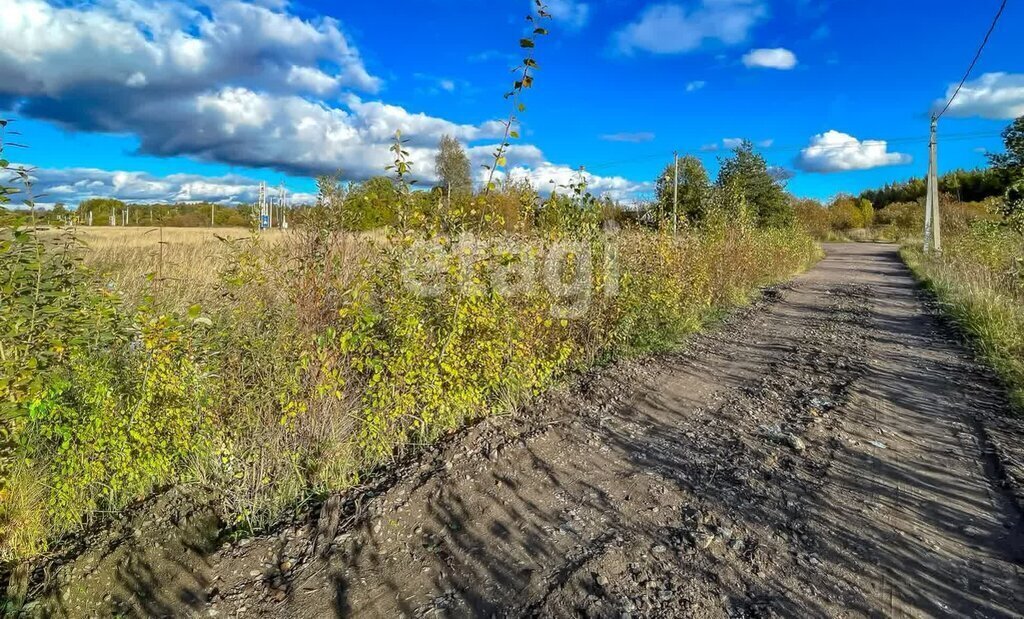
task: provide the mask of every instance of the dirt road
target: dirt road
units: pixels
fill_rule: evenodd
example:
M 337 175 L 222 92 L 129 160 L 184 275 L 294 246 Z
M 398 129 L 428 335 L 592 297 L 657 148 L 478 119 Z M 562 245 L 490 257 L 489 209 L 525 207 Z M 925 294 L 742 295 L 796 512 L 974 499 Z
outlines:
M 695 338 L 685 352 L 623 363 L 593 374 L 517 415 L 487 421 L 422 456 L 374 493 L 324 509 L 319 522 L 300 522 L 268 537 L 223 547 L 208 556 L 193 548 L 170 554 L 194 576 L 167 576 L 163 568 L 151 568 L 149 580 L 120 575 L 105 597 L 123 610 L 208 616 L 522 616 L 905 616 L 1010 617 L 1024 612 L 1024 529 L 1019 499 L 1021 422 L 1006 418 L 1006 401 L 995 381 L 930 311 L 892 246 L 830 245 L 825 261 L 760 304 L 730 318 L 714 333 Z M 65 608 L 82 608 L 71 594 Z

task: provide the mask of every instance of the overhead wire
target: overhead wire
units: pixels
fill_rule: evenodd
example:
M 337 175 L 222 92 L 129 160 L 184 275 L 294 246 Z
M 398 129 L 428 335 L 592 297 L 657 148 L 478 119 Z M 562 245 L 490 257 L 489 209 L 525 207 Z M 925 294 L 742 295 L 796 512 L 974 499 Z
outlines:
M 935 116 L 936 120 L 942 117 L 948 110 L 966 82 L 978 61 L 1007 5 L 1007 0 L 1002 0 L 1001 4 L 975 56 L 956 89 L 939 114 Z
M 1005 10 L 1008 0 L 1003 0 L 984 38 L 966 72 L 952 95 L 935 119 L 941 118 L 948 110 L 969 78 Z M 670 157 L 672 153 L 665 151 L 612 161 L 602 162 L 584 167 L 588 171 L 606 169 L 622 165 Z M 817 145 L 766 146 L 758 150 L 763 152 L 801 151 L 812 147 L 816 152 L 849 149 L 852 144 Z M 943 139 L 956 141 L 998 136 L 998 132 L 978 132 L 974 133 L 946 135 Z M 929 136 L 914 136 L 870 141 L 884 141 L 886 145 L 895 144 L 928 143 Z M 701 157 L 718 156 L 719 149 L 702 149 L 689 153 Z
M 617 160 L 607 161 L 585 166 L 585 170 L 592 171 L 611 168 L 632 163 L 636 163 L 658 159 L 667 159 L 672 157 L 672 151 L 660 151 Z M 758 152 L 770 153 L 792 151 L 801 151 L 812 147 L 816 152 L 847 149 L 851 147 L 850 143 L 843 144 L 803 145 L 794 145 L 772 146 L 757 148 Z M 902 145 L 918 143 L 927 145 L 929 138 L 928 134 L 919 136 L 909 136 L 862 141 L 876 142 L 881 141 L 889 145 Z M 998 136 L 1002 133 L 995 131 L 985 131 L 955 134 L 949 134 L 943 138 L 949 140 L 962 140 L 979 139 Z M 701 150 L 687 153 L 699 157 L 713 157 L 729 150 Z

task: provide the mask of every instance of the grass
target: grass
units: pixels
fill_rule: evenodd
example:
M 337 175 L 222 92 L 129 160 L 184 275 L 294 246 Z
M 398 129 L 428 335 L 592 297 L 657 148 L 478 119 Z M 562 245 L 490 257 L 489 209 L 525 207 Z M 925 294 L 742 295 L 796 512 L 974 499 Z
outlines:
M 12 368 L 39 367 L 0 389 L 0 401 L 10 402 L 18 448 L 0 512 L 0 558 L 18 561 L 46 549 L 48 542 L 163 485 L 198 481 L 219 497 L 224 517 L 241 529 L 258 530 L 307 497 L 352 487 L 372 471 L 481 417 L 513 411 L 567 375 L 615 357 L 669 348 L 683 335 L 707 326 L 722 309 L 744 302 L 759 288 L 785 279 L 820 257 L 815 243 L 800 231 L 721 226 L 694 229 L 679 235 L 633 228 L 609 238 L 594 221 L 562 228 L 477 234 L 469 246 L 421 230 L 396 235 L 301 230 L 253 236 L 243 230 L 109 228 L 80 229 L 83 263 L 101 276 L 98 282 L 63 265 L 57 256 L 38 264 L 32 250 L 6 249 L 29 260 L 9 260 L 0 280 L 11 280 L 24 320 L 0 321 L 0 345 L 32 339 L 53 343 L 49 348 L 22 346 L 7 361 Z M 408 285 L 410 272 L 419 277 L 424 265 L 427 283 L 440 283 L 437 293 L 424 295 Z M 39 270 L 46 268 L 52 296 L 38 295 Z
M 956 321 L 971 338 L 978 351 L 995 370 L 1008 387 L 1015 410 L 1019 413 L 1024 410 L 1024 267 L 1024 236 L 1008 228 L 987 223 L 979 223 L 959 234 L 948 236 L 942 255 L 926 255 L 916 245 L 904 247 L 901 254 L 917 278 L 935 293 L 944 312 Z
M 249 238 L 253 233 L 245 228 L 215 228 L 79 227 L 74 232 L 84 248 L 82 255 L 84 264 L 99 275 L 124 298 L 126 306 L 136 306 L 147 291 L 151 289 L 150 278 L 158 279 L 161 297 L 170 309 L 181 310 L 195 303 L 209 304 L 217 297 L 221 272 L 232 253 L 223 239 L 234 240 Z M 288 233 L 274 230 L 262 233 L 263 242 L 273 245 L 282 241 Z M 52 229 L 44 234 L 55 236 L 60 232 Z

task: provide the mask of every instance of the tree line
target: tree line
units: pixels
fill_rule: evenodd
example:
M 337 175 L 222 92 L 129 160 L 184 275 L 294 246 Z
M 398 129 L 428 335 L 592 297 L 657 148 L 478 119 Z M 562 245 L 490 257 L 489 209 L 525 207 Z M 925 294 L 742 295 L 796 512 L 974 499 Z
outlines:
M 953 197 L 960 202 L 981 202 L 991 198 L 1004 198 L 1024 177 L 1024 116 L 1013 121 L 1002 133 L 1005 153 L 987 153 L 989 167 L 970 170 L 958 169 L 939 176 L 939 192 Z M 897 203 L 918 202 L 926 197 L 926 178 L 915 177 L 905 181 L 889 183 L 878 189 L 870 189 L 861 193 L 859 197 L 869 201 L 878 209 Z
M 670 223 L 676 226 L 700 224 L 713 214 L 730 221 L 743 221 L 762 227 L 786 227 L 794 222 L 794 206 L 784 187 L 751 143 L 746 141 L 720 160 L 720 173 L 713 181 L 701 161 L 691 155 L 679 159 L 677 176 L 675 162 L 669 162 L 655 181 L 656 194 L 653 201 L 623 203 L 607 197 L 598 198 L 603 219 L 654 227 Z M 550 225 L 572 217 L 572 193 L 586 190 L 583 174 L 543 199 L 526 179 L 506 178 L 493 187 L 476 188 L 472 166 L 464 145 L 447 134 L 440 139 L 433 167 L 437 181 L 430 189 L 412 192 L 407 198 L 419 220 L 458 219 L 463 223 L 515 230 Z M 257 224 L 256 208 L 253 204 L 169 203 L 129 203 L 113 198 L 90 198 L 82 201 L 73 211 L 60 204 L 47 211 L 36 209 L 33 214 L 22 210 L 0 211 L 0 225 L 53 225 L 210 227 L 215 226 L 253 227 Z M 369 230 L 397 224 L 402 199 L 397 181 L 389 176 L 376 176 L 363 181 L 343 182 L 339 174 L 317 178 L 318 202 L 332 204 L 345 220 L 338 223 L 349 230 Z M 313 205 L 295 205 L 288 210 L 289 223 L 302 225 L 310 219 Z
M 763 156 L 757 153 L 751 141 L 744 141 L 732 151 L 731 155 L 719 158 L 719 173 L 713 184 L 702 162 L 696 157 L 688 155 L 666 165 L 656 182 L 656 207 L 659 214 L 674 220 L 681 218 L 690 223 L 699 223 L 716 212 L 728 217 L 746 219 L 762 227 L 785 227 L 794 222 L 794 208 L 782 182 L 772 173 Z

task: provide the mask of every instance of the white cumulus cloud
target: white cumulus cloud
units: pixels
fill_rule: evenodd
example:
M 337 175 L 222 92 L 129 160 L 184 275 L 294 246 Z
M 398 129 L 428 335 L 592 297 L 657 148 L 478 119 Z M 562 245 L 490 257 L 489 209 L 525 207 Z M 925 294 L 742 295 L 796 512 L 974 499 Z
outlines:
M 233 81 L 259 89 L 305 88 L 316 94 L 333 84 L 376 92 L 381 81 L 368 73 L 358 53 L 333 19 L 304 20 L 286 12 L 235 0 L 198 5 L 184 1 L 121 0 L 116 2 L 53 4 L 39 0 L 3 0 L 0 24 L 0 85 L 8 94 L 60 96 L 78 88 L 120 87 L 129 83 L 174 91 L 196 91 Z M 320 66 L 330 66 L 331 74 L 322 73 Z
M 886 166 L 908 164 L 913 160 L 910 155 L 888 151 L 887 142 L 880 140 L 859 140 L 850 135 L 833 130 L 811 137 L 810 144 L 802 150 L 795 163 L 798 168 L 806 172 L 827 173 L 868 169 Z
M 382 173 L 391 160 L 388 148 L 397 129 L 411 140 L 409 146 L 421 178 L 432 175 L 433 148 L 444 133 L 468 142 L 501 136 L 500 123 L 460 124 L 363 97 L 355 92 L 375 93 L 381 81 L 367 72 L 359 54 L 333 18 L 304 19 L 288 13 L 288 3 L 257 4 L 226 0 L 200 6 L 187 1 L 119 0 L 115 2 L 52 4 L 38 0 L 0 0 L 0 99 L 19 100 L 18 114 L 54 122 L 74 130 L 135 135 L 143 153 L 161 156 L 186 156 L 205 161 L 276 169 L 290 174 L 307 175 L 339 171 L 348 179 L 362 179 Z
M 694 92 L 702 89 L 706 86 L 706 82 L 701 80 L 696 80 L 688 83 L 687 82 L 686 89 L 687 92 Z
M 959 117 L 979 117 L 998 120 L 1010 120 L 1024 115 L 1024 74 L 1015 74 L 998 72 L 985 74 L 965 84 L 947 111 L 947 115 Z M 949 85 L 945 96 L 933 103 L 933 112 L 940 111 L 956 90 L 957 83 Z
M 590 7 L 588 4 L 574 0 L 547 0 L 547 9 L 553 20 L 561 23 L 574 30 L 578 30 L 584 27 L 589 20 L 590 14 Z M 535 0 L 530 0 L 530 5 L 535 7 Z
M 726 138 L 722 139 L 721 144 L 716 143 L 706 144 L 699 148 L 703 151 L 715 151 L 721 148 L 729 150 L 742 146 L 747 139 L 735 137 L 733 138 Z M 755 143 L 756 147 L 766 148 L 771 147 L 774 143 L 774 139 L 765 139 Z
M 147 203 L 208 202 L 228 204 L 251 203 L 257 199 L 259 179 L 251 176 L 236 174 L 209 176 L 198 174 L 173 174 L 161 176 L 141 171 L 109 170 L 85 167 L 33 169 L 31 175 L 36 191 L 46 196 L 44 207 L 59 202 L 72 207 L 89 198 L 115 198 L 131 203 Z M 549 162 L 535 145 L 517 145 L 508 147 L 506 154 L 512 178 L 526 178 L 541 192 L 546 194 L 575 180 L 578 171 L 570 167 Z M 620 177 L 609 177 L 586 173 L 588 189 L 596 195 L 607 195 L 615 199 L 628 200 L 637 193 L 648 189 L 648 183 L 639 183 Z M 493 164 L 493 154 L 496 143 L 470 147 L 467 151 L 480 185 L 485 182 L 487 173 L 482 164 Z M 413 151 L 422 157 L 422 165 L 414 166 L 415 176 L 429 183 L 436 180 L 433 169 L 434 150 L 425 148 Z M 292 204 L 306 204 L 315 201 L 315 194 L 292 191 L 289 195 Z M 499 180 L 505 177 L 504 171 L 494 175 Z
M 605 134 L 601 136 L 601 139 L 605 141 L 616 142 L 639 143 L 653 141 L 656 137 L 653 132 L 636 132 L 634 133 L 623 133 Z
M 243 175 L 208 176 L 193 174 L 173 174 L 165 176 L 157 176 L 147 172 L 135 171 L 107 170 L 92 168 L 72 168 L 56 169 L 42 168 L 33 170 L 32 175 L 39 191 L 46 194 L 46 201 L 51 204 L 60 202 L 73 207 L 85 199 L 114 197 L 130 203 L 144 203 L 209 202 L 229 204 L 250 203 L 257 200 L 259 181 Z M 315 198 L 313 194 L 297 192 L 288 194 L 293 204 L 311 203 Z
M 581 173 L 579 169 L 548 162 L 544 162 L 530 167 L 518 166 L 509 169 L 508 174 L 511 179 L 527 179 L 535 189 L 544 194 L 548 194 L 554 191 L 566 193 L 571 185 L 578 182 Z M 651 191 L 651 184 L 637 182 L 618 176 L 601 176 L 583 170 L 582 174 L 587 186 L 587 190 L 595 195 L 606 196 L 619 201 L 633 201 L 639 194 Z
M 754 49 L 743 56 L 742 60 L 745 66 L 749 68 L 765 68 L 783 70 L 788 70 L 794 68 L 797 63 L 796 55 L 790 50 L 783 48 L 772 48 L 768 49 Z
M 72 130 L 136 136 L 141 153 L 276 170 L 297 176 L 339 172 L 345 179 L 360 180 L 383 173 L 393 157 L 388 149 L 398 129 L 406 140 L 416 180 L 434 181 L 434 158 L 439 138 L 447 133 L 470 145 L 470 154 L 479 161 L 504 131 L 500 121 L 460 123 L 373 99 L 382 81 L 370 73 L 352 41 L 333 18 L 298 16 L 285 1 L 102 0 L 51 3 L 41 0 L 0 0 L 0 102 L 16 102 L 18 115 L 53 122 Z M 141 188 L 147 186 L 165 200 L 175 180 L 121 175 L 121 184 L 86 175 L 100 194 L 142 199 Z M 512 166 L 551 165 L 534 146 L 516 145 L 508 158 Z M 566 1 L 551 4 L 557 18 L 585 22 L 588 5 Z M 198 199 L 214 199 L 209 188 L 232 185 L 220 182 L 192 187 Z M 79 195 L 84 188 L 70 177 L 52 185 Z M 440 80 L 438 88 L 462 90 L 461 82 Z
M 710 42 L 733 46 L 745 41 L 752 27 L 768 13 L 761 0 L 703 0 L 691 8 L 679 3 L 663 3 L 650 6 L 633 22 L 629 24 L 615 35 L 615 43 L 620 52 L 630 54 L 640 50 L 657 54 L 673 54 L 691 52 Z

